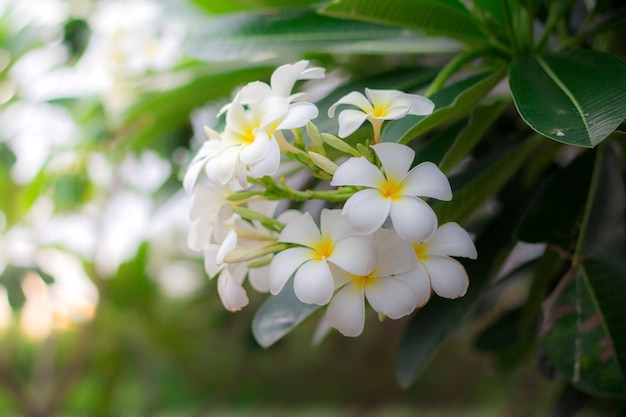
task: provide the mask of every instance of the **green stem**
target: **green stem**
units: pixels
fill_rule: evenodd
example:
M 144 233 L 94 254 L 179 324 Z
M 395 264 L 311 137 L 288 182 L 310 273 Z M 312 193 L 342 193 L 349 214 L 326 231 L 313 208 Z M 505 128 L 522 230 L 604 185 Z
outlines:
M 446 81 L 465 64 L 480 56 L 492 54 L 496 51 L 490 48 L 486 49 L 479 49 L 471 50 L 459 55 L 448 63 L 437 75 L 426 92 L 424 96 L 429 97 L 441 90 Z

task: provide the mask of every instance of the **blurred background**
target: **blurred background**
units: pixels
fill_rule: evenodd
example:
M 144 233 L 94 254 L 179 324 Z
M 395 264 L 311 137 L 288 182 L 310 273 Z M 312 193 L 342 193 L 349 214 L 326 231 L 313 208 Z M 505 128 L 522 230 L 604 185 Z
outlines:
M 462 328 L 434 359 L 424 376 L 409 390 L 400 390 L 394 378 L 395 355 L 404 320 L 379 322 L 370 316 L 363 336 L 353 340 L 335 334 L 318 347 L 311 343 L 316 324 L 313 319 L 268 350 L 258 347 L 250 332 L 252 315 L 265 296 L 251 294 L 251 305 L 234 316 L 223 309 L 214 284 L 203 271 L 201 255 L 187 250 L 188 202 L 180 181 L 188 162 L 204 139 L 202 125 L 216 126 L 215 114 L 238 86 L 259 79 L 266 82 L 275 66 L 305 57 L 328 68 L 328 84 L 307 87 L 319 97 L 347 76 L 336 68 L 391 68 L 398 63 L 398 57 L 365 54 L 303 53 L 294 49 L 277 54 L 250 54 L 209 62 L 188 53 L 187 42 L 212 25 L 215 14 L 259 7 L 265 2 L 109 0 L 0 0 L 0 416 L 296 416 L 547 416 L 560 387 L 543 377 L 538 360 L 511 373 L 498 367 L 487 353 L 473 349 L 475 336 L 489 316 Z M 437 53 L 420 57 L 425 63 L 442 61 L 455 46 L 442 40 Z

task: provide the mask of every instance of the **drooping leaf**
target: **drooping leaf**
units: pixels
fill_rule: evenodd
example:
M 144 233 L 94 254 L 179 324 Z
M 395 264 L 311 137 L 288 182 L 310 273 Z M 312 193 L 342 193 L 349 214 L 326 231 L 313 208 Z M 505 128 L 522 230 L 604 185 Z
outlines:
M 626 200 L 620 164 L 611 146 L 602 146 L 597 151 L 584 153 L 548 181 L 521 223 L 517 235 L 525 240 L 544 241 L 558 247 L 570 256 L 570 266 L 552 293 L 543 304 L 542 344 L 546 353 L 556 368 L 576 387 L 592 395 L 626 396 L 626 308 L 623 301 L 626 290 L 626 245 L 624 215 Z M 565 200 L 557 200 L 554 195 L 560 187 L 563 191 L 559 195 Z M 551 214 L 564 216 L 560 219 L 545 216 Z M 548 213 L 540 212 L 543 207 Z
M 343 53 L 427 53 L 431 54 L 459 51 L 460 45 L 448 39 L 427 37 L 421 32 L 357 21 L 337 19 L 320 15 L 310 8 L 291 8 L 289 9 L 269 9 L 226 15 L 209 21 L 198 32 L 193 33 L 188 43 L 188 49 L 191 55 L 200 60 L 219 62 L 235 60 L 272 57 L 280 54 L 309 51 Z
M 430 98 L 436 106 L 434 112 L 427 116 L 408 116 L 400 120 L 389 123 L 383 131 L 382 140 L 392 142 L 407 143 L 417 137 L 445 123 L 451 122 L 468 114 L 473 107 L 504 77 L 505 71 L 501 70 L 488 74 L 479 74 L 455 83 L 439 91 Z
M 255 339 L 261 346 L 266 348 L 272 345 L 279 340 L 307 318 L 318 310 L 320 306 L 313 304 L 306 304 L 302 302 L 296 297 L 293 287 L 293 279 L 291 279 L 279 294 L 269 297 L 259 308 L 256 312 L 252 324 L 252 331 Z
M 470 43 L 485 42 L 485 36 L 476 25 L 471 15 L 462 3 L 457 0 L 394 0 L 380 1 L 358 0 L 339 0 L 328 4 L 321 12 L 328 15 L 340 17 L 347 19 L 357 19 L 379 23 L 400 26 L 408 28 L 424 30 L 430 33 L 449 37 Z
M 613 55 L 599 51 L 583 50 L 569 50 L 560 53 L 543 57 L 537 56 L 527 56 L 514 61 L 510 69 L 510 87 L 518 112 L 529 126 L 546 137 L 568 144 L 584 147 L 594 147 L 615 130 L 626 117 L 626 63 Z
M 19 310 L 24 305 L 26 298 L 21 285 L 25 276 L 30 273 L 36 273 L 46 284 L 50 284 L 54 282 L 54 278 L 37 267 L 28 267 L 9 265 L 8 264 L 0 276 L 0 284 L 6 288 L 9 304 L 15 310 Z

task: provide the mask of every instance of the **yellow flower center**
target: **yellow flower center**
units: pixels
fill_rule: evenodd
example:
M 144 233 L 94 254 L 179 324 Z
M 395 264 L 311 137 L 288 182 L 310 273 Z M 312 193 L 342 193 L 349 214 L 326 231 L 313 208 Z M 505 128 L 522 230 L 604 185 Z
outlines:
M 353 275 L 351 273 L 350 277 L 355 283 L 358 288 L 363 288 L 369 285 L 371 285 L 375 283 L 376 279 L 375 274 L 376 276 L 376 270 L 374 270 L 369 274 L 365 276 Z
M 414 251 L 418 258 L 418 261 L 422 261 L 427 260 L 429 256 L 428 253 L 428 244 L 427 242 L 424 242 L 420 243 L 413 243 L 412 246 Z
M 334 246 L 332 241 L 328 237 L 323 237 L 321 241 L 315 243 L 311 247 L 316 253 L 315 258 L 318 262 L 324 259 L 328 259 L 332 254 L 334 250 Z
M 393 200 L 399 199 L 402 195 L 402 183 L 392 178 L 387 178 L 387 180 L 379 185 L 380 194 L 384 198 L 389 198 Z

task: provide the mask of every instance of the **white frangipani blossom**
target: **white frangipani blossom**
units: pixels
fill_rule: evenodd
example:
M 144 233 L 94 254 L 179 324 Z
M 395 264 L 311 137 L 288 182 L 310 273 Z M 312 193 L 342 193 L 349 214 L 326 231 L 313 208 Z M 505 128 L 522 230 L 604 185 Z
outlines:
M 253 105 L 270 96 L 277 96 L 286 98 L 291 102 L 306 99 L 306 93 L 300 93 L 292 94 L 292 90 L 295 84 L 299 80 L 321 79 L 325 76 L 325 72 L 324 68 L 318 67 L 308 67 L 309 60 L 302 60 L 292 64 L 286 64 L 278 67 L 272 74 L 269 84 L 258 81 L 250 83 L 243 87 L 239 94 L 241 103 L 248 105 Z
M 338 210 L 324 209 L 321 213 L 319 229 L 309 213 L 305 213 L 287 223 L 279 237 L 278 241 L 299 245 L 277 253 L 270 264 L 270 292 L 277 295 L 294 273 L 294 292 L 301 301 L 310 304 L 326 305 L 332 297 L 334 289 L 334 282 L 330 267 L 333 264 L 348 272 L 359 275 L 368 275 L 379 260 L 373 242 L 369 237 L 357 235 Z
M 395 143 L 381 143 L 372 146 L 381 163 L 384 173 L 376 166 L 363 157 L 351 158 L 338 167 L 330 184 L 337 186 L 348 185 L 365 187 L 347 200 L 343 208 L 342 213 L 357 232 L 366 234 L 372 233 L 381 227 L 389 215 L 395 231 L 402 239 L 411 242 L 427 240 L 437 229 L 437 218 L 431 207 L 417 196 L 431 197 L 441 200 L 451 200 L 452 194 L 448 180 L 434 163 L 424 162 L 410 169 L 415 153 L 410 147 Z
M 417 297 L 410 285 L 397 276 L 415 270 L 417 259 L 410 244 L 400 239 L 393 231 L 386 229 L 379 229 L 373 236 L 379 258 L 378 263 L 369 274 L 361 275 L 352 274 L 338 269 L 333 270 L 336 287 L 339 288 L 328 306 L 326 317 L 331 326 L 337 329 L 346 336 L 359 336 L 363 331 L 365 319 L 365 298 L 372 308 L 377 312 L 393 319 L 398 319 L 413 312 L 417 305 Z
M 468 275 L 463 265 L 452 257 L 463 257 L 471 259 L 477 259 L 477 250 L 471 238 L 465 230 L 456 223 L 450 222 L 439 227 L 434 235 L 426 241 L 412 243 L 412 245 L 418 259 L 417 268 L 411 273 L 404 276 L 405 281 L 412 285 L 417 294 L 425 295 L 425 288 L 428 288 L 428 297 L 430 293 L 429 285 L 437 295 L 446 298 L 453 299 L 461 297 L 465 294 L 469 285 Z M 422 302 L 429 301 L 427 296 Z
M 425 97 L 396 90 L 377 90 L 365 88 L 366 96 L 359 92 L 352 92 L 343 97 L 330 107 L 328 111 L 329 117 L 334 117 L 335 110 L 340 105 L 345 104 L 354 106 L 359 109 L 347 109 L 340 112 L 338 120 L 339 124 L 338 136 L 344 138 L 355 132 L 367 119 L 374 126 L 374 143 L 378 142 L 382 121 L 400 119 L 408 114 L 417 115 L 430 115 L 434 108 L 434 103 Z

